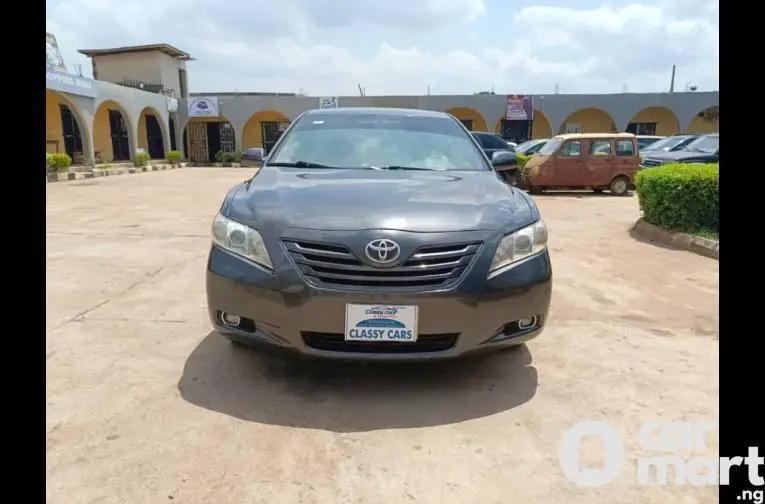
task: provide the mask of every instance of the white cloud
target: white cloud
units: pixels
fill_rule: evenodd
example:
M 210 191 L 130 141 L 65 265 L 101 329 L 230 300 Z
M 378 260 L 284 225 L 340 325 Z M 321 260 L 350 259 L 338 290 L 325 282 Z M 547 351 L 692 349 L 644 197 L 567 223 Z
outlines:
M 704 91 L 718 87 L 719 27 L 716 1 L 668 0 L 653 4 L 604 5 L 583 9 L 530 4 L 503 19 L 494 0 L 387 0 L 383 2 L 340 0 L 281 0 L 277 3 L 264 0 L 233 0 L 223 3 L 215 0 L 137 0 L 129 2 L 113 0 L 47 0 L 47 28 L 56 34 L 68 65 L 80 61 L 87 70 L 90 66 L 75 49 L 167 42 L 193 54 L 198 60 L 189 64 L 191 91 L 296 91 L 302 87 L 312 94 L 355 94 L 356 83 L 362 83 L 369 94 L 422 94 L 429 85 L 434 93 L 470 93 L 493 86 L 501 93 L 550 93 L 557 83 L 562 92 L 619 92 L 626 83 L 631 91 L 660 91 L 667 88 L 672 64 L 678 64 L 678 85 L 691 81 Z

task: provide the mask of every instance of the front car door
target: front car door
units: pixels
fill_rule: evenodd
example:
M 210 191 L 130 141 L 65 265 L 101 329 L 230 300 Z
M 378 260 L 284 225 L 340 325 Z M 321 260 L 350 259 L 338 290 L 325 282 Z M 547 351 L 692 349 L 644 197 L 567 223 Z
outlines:
M 591 139 L 589 142 L 588 154 L 585 160 L 584 169 L 582 175 L 582 186 L 589 187 L 607 186 L 612 180 L 615 158 L 613 151 L 612 141 L 609 139 Z
M 553 179 L 549 185 L 561 187 L 575 187 L 579 185 L 582 178 L 582 172 L 584 168 L 583 153 L 583 147 L 584 141 L 581 139 L 571 139 L 565 141 L 563 145 L 557 153 L 554 168 L 554 175 Z

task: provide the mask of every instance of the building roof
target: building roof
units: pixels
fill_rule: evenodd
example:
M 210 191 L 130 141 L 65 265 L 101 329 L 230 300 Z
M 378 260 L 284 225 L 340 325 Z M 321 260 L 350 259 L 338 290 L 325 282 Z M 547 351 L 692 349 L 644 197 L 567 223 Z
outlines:
M 89 57 L 104 56 L 109 55 L 142 52 L 159 51 L 179 60 L 190 61 L 195 60 L 190 54 L 180 50 L 168 44 L 163 43 L 161 44 L 156 44 L 133 46 L 127 46 L 115 48 L 99 49 L 78 49 L 78 52 Z

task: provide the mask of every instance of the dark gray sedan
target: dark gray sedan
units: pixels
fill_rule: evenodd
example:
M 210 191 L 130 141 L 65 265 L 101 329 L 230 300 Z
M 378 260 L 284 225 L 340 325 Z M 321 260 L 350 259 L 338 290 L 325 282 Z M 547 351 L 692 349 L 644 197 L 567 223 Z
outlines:
M 306 111 L 293 122 L 264 161 L 262 150 L 254 156 L 264 165 L 252 178 L 233 187 L 225 197 L 212 225 L 212 241 L 206 273 L 209 316 L 215 329 L 233 342 L 285 350 L 309 357 L 372 360 L 406 360 L 451 358 L 518 345 L 540 334 L 548 318 L 553 273 L 547 248 L 547 231 L 534 201 L 525 193 L 503 183 L 496 170 L 514 168 L 514 154 L 498 153 L 490 160 L 469 132 L 454 118 L 444 113 L 405 109 L 341 108 Z

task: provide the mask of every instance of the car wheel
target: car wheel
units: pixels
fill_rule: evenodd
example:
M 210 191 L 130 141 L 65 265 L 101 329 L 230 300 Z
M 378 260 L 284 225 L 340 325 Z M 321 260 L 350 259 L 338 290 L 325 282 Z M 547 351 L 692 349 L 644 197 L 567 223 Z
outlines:
M 619 196 L 623 196 L 627 194 L 629 189 L 629 182 L 627 178 L 623 176 L 620 176 L 613 179 L 609 186 L 609 191 L 611 195 Z

